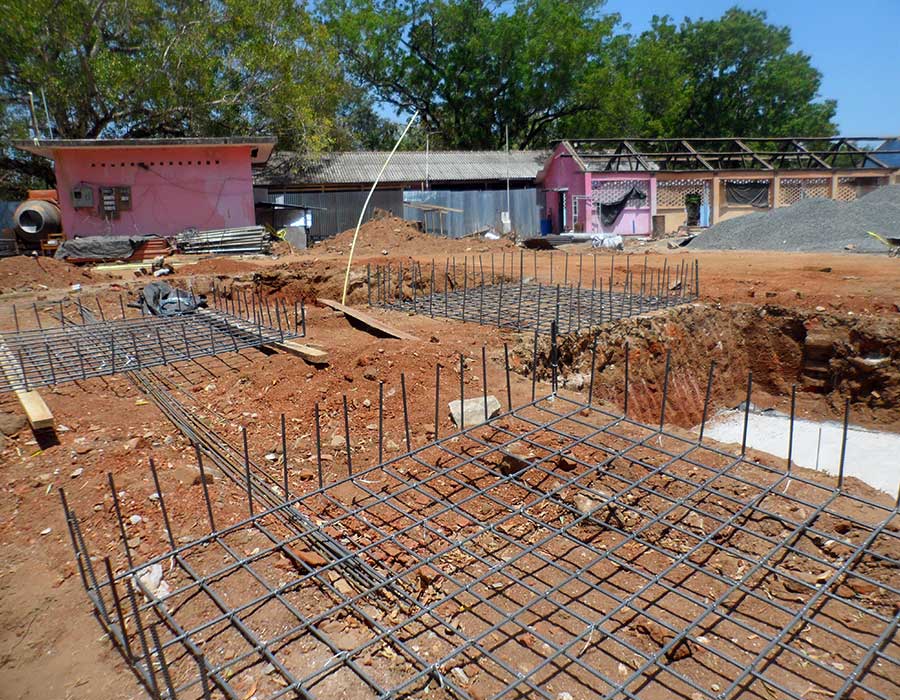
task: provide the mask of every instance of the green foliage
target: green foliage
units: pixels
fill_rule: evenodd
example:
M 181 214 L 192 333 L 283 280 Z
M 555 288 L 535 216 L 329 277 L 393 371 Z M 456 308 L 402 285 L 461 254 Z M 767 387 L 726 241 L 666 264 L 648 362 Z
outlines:
M 507 124 L 514 145 L 526 147 L 546 140 L 553 124 L 562 118 L 598 109 L 609 74 L 607 59 L 610 45 L 622 40 L 612 35 L 619 18 L 599 14 L 603 0 L 520 0 L 502 4 L 477 0 L 322 0 L 318 8 L 337 42 L 346 67 L 359 82 L 370 87 L 377 101 L 393 106 L 399 113 L 420 112 L 424 129 L 434 133 L 431 143 L 450 148 L 496 148 L 503 144 Z
M 811 65 L 809 56 L 791 49 L 790 29 L 767 24 L 765 13 L 732 8 L 715 20 L 684 20 L 678 28 L 666 17 L 654 18 L 652 27 L 633 42 L 627 67 L 637 112 L 637 132 L 647 136 L 745 136 L 830 135 L 836 133 L 834 100 L 819 100 L 821 74 Z
M 335 130 L 335 116 L 349 92 L 325 29 L 295 0 L 220 0 L 216 2 L 164 2 L 157 0 L 13 0 L 5 6 L 0 21 L 0 97 L 4 123 L 28 125 L 27 93 L 45 90 L 56 137 L 75 138 L 259 134 L 277 135 L 281 147 L 312 153 L 327 147 Z
M 835 133 L 835 101 L 819 99 L 821 76 L 804 53 L 792 50 L 789 29 L 768 24 L 765 13 L 732 9 L 714 20 L 654 18 L 652 28 L 635 38 L 620 32 L 618 15 L 603 14 L 604 0 L 319 0 L 217 0 L 213 2 L 150 0 L 9 0 L 0 16 L 0 130 L 9 139 L 29 136 L 28 91 L 35 93 L 42 132 L 47 132 L 40 93 L 44 89 L 56 137 L 73 138 L 270 134 L 279 137 L 279 148 L 298 151 L 301 158 L 328 149 L 391 149 L 403 125 L 385 118 L 374 106 L 395 110 L 398 118 L 418 109 L 421 117 L 403 146 L 462 149 L 502 147 L 507 126 L 513 147 L 544 147 L 552 138 L 603 136 L 829 135 Z M 7 141 L 0 149 L 0 188 L 10 192 L 52 181 L 50 164 L 11 150 Z

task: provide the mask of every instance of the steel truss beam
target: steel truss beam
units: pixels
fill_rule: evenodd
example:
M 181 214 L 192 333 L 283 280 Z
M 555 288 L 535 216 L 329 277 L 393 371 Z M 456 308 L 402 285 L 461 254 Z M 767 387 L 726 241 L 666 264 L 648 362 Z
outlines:
M 567 141 L 579 158 L 600 161 L 599 170 L 620 171 L 764 170 L 771 171 L 777 162 L 777 169 L 829 170 L 840 169 L 870 169 L 896 170 L 879 158 L 883 155 L 900 155 L 900 149 L 884 147 L 899 136 L 889 137 L 822 137 L 674 138 L 583 139 Z

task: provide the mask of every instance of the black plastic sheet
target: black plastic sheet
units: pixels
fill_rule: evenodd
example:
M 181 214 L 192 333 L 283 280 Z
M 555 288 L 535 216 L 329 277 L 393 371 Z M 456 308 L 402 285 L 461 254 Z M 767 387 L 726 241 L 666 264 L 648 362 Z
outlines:
M 626 207 L 629 200 L 633 198 L 642 200 L 646 199 L 647 195 L 639 190 L 635 185 L 620 198 L 613 202 L 600 204 L 600 215 L 602 226 L 612 226 Z
M 132 306 L 140 307 L 147 313 L 157 316 L 175 316 L 184 314 L 193 313 L 196 309 L 206 307 L 206 299 L 204 295 L 196 296 L 188 291 L 174 288 L 163 282 L 152 282 L 144 287 L 139 294 L 138 302 Z
M 54 257 L 58 259 L 80 259 L 101 261 L 108 260 L 121 260 L 128 259 L 141 244 L 155 238 L 150 236 L 105 236 L 99 235 L 71 239 L 63 241 L 56 251 Z
M 757 208 L 769 208 L 769 186 L 768 181 L 759 181 L 761 182 L 745 183 L 725 182 L 725 188 L 726 202 L 730 204 L 743 205 L 750 205 Z

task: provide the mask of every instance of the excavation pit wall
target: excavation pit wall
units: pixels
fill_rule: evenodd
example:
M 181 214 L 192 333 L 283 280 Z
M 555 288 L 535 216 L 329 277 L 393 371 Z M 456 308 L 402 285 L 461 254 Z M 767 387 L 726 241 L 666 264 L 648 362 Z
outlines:
M 843 316 L 778 307 L 741 304 L 726 306 L 695 303 L 558 337 L 558 378 L 560 390 L 587 391 L 590 380 L 592 347 L 596 333 L 597 345 L 593 398 L 624 407 L 625 347 L 629 347 L 628 414 L 635 419 L 651 423 L 660 421 L 666 354 L 671 353 L 665 421 L 688 429 L 702 422 L 710 364 L 716 362 L 708 412 L 740 405 L 746 398 L 748 373 L 752 373 L 752 405 L 789 411 L 792 386 L 797 388 L 797 415 L 820 419 L 842 419 L 846 399 L 850 401 L 850 423 L 900 433 L 900 320 L 875 317 Z M 511 362 L 514 368 L 530 377 L 534 338 L 525 336 L 516 345 Z M 538 379 L 550 380 L 550 337 L 538 338 Z

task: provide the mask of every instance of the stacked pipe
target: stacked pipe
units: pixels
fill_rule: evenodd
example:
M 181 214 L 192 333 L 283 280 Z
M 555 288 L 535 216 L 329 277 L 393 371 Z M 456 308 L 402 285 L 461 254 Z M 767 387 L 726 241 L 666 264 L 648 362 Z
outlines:
M 180 252 L 190 254 L 268 254 L 271 249 L 271 237 L 263 226 L 249 226 L 201 231 L 191 230 L 184 231 L 176 236 L 177 247 Z

